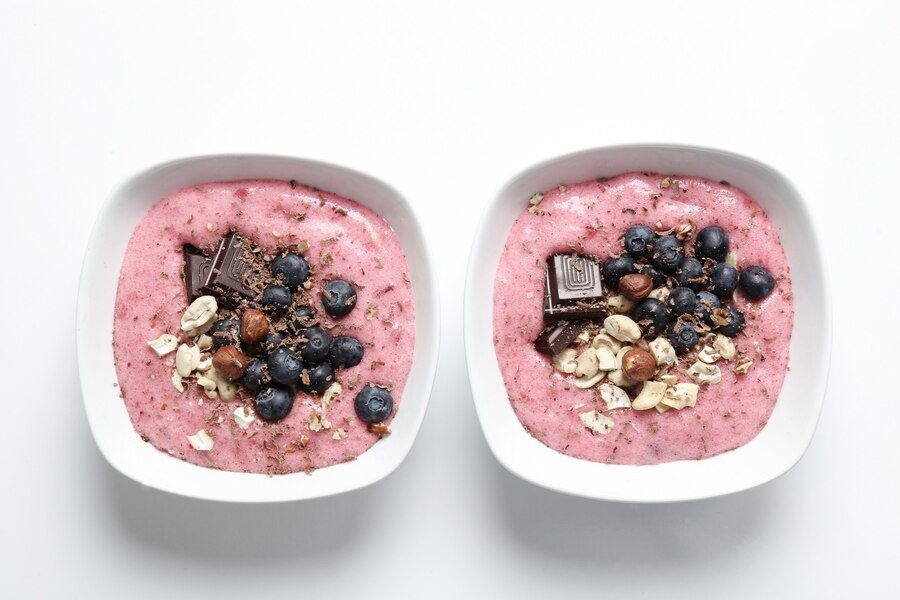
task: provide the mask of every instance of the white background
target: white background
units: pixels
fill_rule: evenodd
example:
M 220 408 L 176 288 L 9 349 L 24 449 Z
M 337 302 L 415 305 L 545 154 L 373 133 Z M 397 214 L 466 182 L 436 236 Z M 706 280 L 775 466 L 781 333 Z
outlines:
M 115 2 L 4 2 L 0 6 L 0 202 L 3 208 L 2 336 L 0 578 L 4 597 L 304 597 L 364 594 L 382 597 L 756 597 L 833 598 L 898 596 L 896 546 L 900 531 L 900 414 L 897 375 L 900 143 L 900 9 L 887 1 L 785 6 L 785 2 L 698 3 L 505 3 L 411 2 L 387 7 L 374 2 L 347 3 Z M 787 173 L 810 201 L 824 242 L 835 300 L 835 343 L 829 393 L 817 435 L 803 461 L 787 476 L 753 491 L 710 501 L 661 506 L 614 505 L 566 497 L 530 486 L 504 471 L 490 455 L 476 421 L 464 366 L 461 300 L 468 246 L 482 208 L 502 182 L 528 164 L 576 149 L 629 141 L 671 141 L 716 146 L 757 157 Z M 273 506 L 236 506 L 187 500 L 142 488 L 112 471 L 92 443 L 81 403 L 74 352 L 74 304 L 82 252 L 97 209 L 111 187 L 134 170 L 176 156 L 223 151 L 275 152 L 331 160 L 370 172 L 394 184 L 415 201 L 433 245 L 444 299 L 442 356 L 428 415 L 409 458 L 392 476 L 365 491 L 317 501 Z

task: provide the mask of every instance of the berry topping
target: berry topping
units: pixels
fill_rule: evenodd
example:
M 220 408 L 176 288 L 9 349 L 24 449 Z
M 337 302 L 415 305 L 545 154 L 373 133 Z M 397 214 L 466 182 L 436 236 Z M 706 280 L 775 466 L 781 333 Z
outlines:
M 285 385 L 293 384 L 298 381 L 303 366 L 301 361 L 297 355 L 291 350 L 284 347 L 280 347 L 275 350 L 268 359 L 268 368 L 270 375 L 275 382 Z
M 701 261 L 693 257 L 685 259 L 680 269 L 677 271 L 676 276 L 679 285 L 689 288 L 696 292 L 703 289 L 706 279 L 703 273 L 703 267 Z
M 686 320 L 679 320 L 666 331 L 666 336 L 677 353 L 682 353 L 687 352 L 694 348 L 699 341 L 699 336 L 695 328 L 694 324 Z
M 287 287 L 278 285 L 269 285 L 263 291 L 262 300 L 262 304 L 273 313 L 277 315 L 284 314 L 291 304 L 292 300 L 291 292 Z
M 382 422 L 390 416 L 393 410 L 393 401 L 390 392 L 383 388 L 368 383 L 358 394 L 355 399 L 355 410 L 360 419 L 369 423 L 373 423 Z
M 666 235 L 659 238 L 654 245 L 652 256 L 653 263 L 663 274 L 674 275 L 684 262 L 685 254 L 683 246 L 674 235 Z
M 629 255 L 636 259 L 640 259 L 648 256 L 656 239 L 656 234 L 651 228 L 645 225 L 636 225 L 629 228 L 624 235 L 624 246 Z
M 288 388 L 277 387 L 268 387 L 259 392 L 255 400 L 255 411 L 258 416 L 267 421 L 276 421 L 282 419 L 288 415 L 293 407 L 294 397 L 292 393 Z
M 290 290 L 295 291 L 308 280 L 310 270 L 307 261 L 300 255 L 292 252 L 288 252 L 277 257 L 272 261 L 270 269 L 273 276 L 282 278 L 285 284 Z
M 761 266 L 750 266 L 743 270 L 739 279 L 741 289 L 746 296 L 753 300 L 759 300 L 768 296 L 773 290 L 775 286 L 775 280 L 771 273 L 765 268 Z
M 346 315 L 355 307 L 357 300 L 357 295 L 356 290 L 353 285 L 344 280 L 336 279 L 326 283 L 321 294 L 322 303 L 325 310 L 331 316 L 338 317 Z
M 624 255 L 619 257 L 612 257 L 607 259 L 602 266 L 602 277 L 607 286 L 611 289 L 618 289 L 620 279 L 625 275 L 637 273 L 634 261 L 630 256 Z
M 638 269 L 638 273 L 647 275 L 651 278 L 654 289 L 665 285 L 666 281 L 665 276 L 660 273 L 656 268 L 651 265 L 643 265 Z
M 308 364 L 315 364 L 320 362 L 325 359 L 328 355 L 332 341 L 330 334 L 321 327 L 311 327 L 304 332 L 303 337 L 308 341 L 302 342 L 299 346 L 299 352 L 303 361 Z
M 647 298 L 639 303 L 632 312 L 632 319 L 638 324 L 645 335 L 651 335 L 658 334 L 665 330 L 670 321 L 670 317 L 667 309 L 663 303 L 656 299 L 652 298 Z
M 275 331 L 270 331 L 263 340 L 260 345 L 261 354 L 268 356 L 284 344 L 285 336 L 281 332 Z
M 298 382 L 298 387 L 306 392 L 320 394 L 324 392 L 331 385 L 334 380 L 334 372 L 331 364 L 327 361 L 319 364 L 311 368 L 304 369 Z
M 296 331 L 300 332 L 315 325 L 317 321 L 314 310 L 307 306 L 299 306 L 294 311 L 291 317 L 291 324 Z
M 717 308 L 721 308 L 721 302 L 717 296 L 707 291 L 703 290 L 697 293 L 698 304 L 695 315 L 705 323 L 710 326 L 715 325 L 712 318 L 713 312 Z
M 237 319 L 231 318 L 227 318 L 216 321 L 207 333 L 212 337 L 213 345 L 217 348 L 227 345 L 237 345 L 240 341 L 240 336 L 241 324 Z
M 334 338 L 331 345 L 329 358 L 332 364 L 336 367 L 353 367 L 360 363 L 364 355 L 364 349 L 360 341 L 355 338 L 348 336 L 339 336 Z
M 745 319 L 743 313 L 730 306 L 718 310 L 715 315 L 719 323 L 724 323 L 717 326 L 717 332 L 728 337 L 734 337 L 743 331 L 745 324 Z
M 665 303 L 673 316 L 679 316 L 685 314 L 690 314 L 694 313 L 698 306 L 698 298 L 694 291 L 686 287 L 677 287 L 671 291 Z
M 714 294 L 720 298 L 726 299 L 731 297 L 737 287 L 739 279 L 739 275 L 736 268 L 726 263 L 718 263 L 710 269 L 708 289 Z
M 722 228 L 717 226 L 708 226 L 699 231 L 696 237 L 695 246 L 695 254 L 698 258 L 703 259 L 707 258 L 719 262 L 724 261 L 729 251 L 729 238 Z
M 254 392 L 269 384 L 270 380 L 265 367 L 266 363 L 258 358 L 250 361 L 245 370 L 241 381 L 242 385 L 249 390 Z

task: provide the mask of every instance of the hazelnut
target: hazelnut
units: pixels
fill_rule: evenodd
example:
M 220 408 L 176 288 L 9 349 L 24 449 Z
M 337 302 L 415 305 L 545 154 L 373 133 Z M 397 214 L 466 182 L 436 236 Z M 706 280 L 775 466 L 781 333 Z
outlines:
M 245 343 L 253 345 L 262 341 L 269 331 L 269 323 L 265 314 L 261 311 L 254 309 L 248 309 L 243 314 L 241 320 L 241 338 Z
M 626 353 L 622 359 L 622 368 L 628 378 L 634 381 L 645 381 L 653 377 L 656 371 L 656 360 L 653 354 L 647 350 L 640 348 L 633 348 Z
M 241 377 L 248 363 L 246 356 L 235 346 L 228 345 L 220 347 L 213 357 L 213 366 L 216 372 L 228 381 L 235 381 Z
M 653 289 L 653 283 L 651 277 L 645 274 L 630 274 L 622 277 L 619 283 L 619 290 L 622 295 L 633 301 L 637 301 L 645 299 Z

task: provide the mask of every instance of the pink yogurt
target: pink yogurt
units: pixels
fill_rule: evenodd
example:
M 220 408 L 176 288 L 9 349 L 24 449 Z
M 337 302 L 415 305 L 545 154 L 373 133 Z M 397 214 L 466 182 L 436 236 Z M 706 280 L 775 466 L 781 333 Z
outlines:
M 590 181 L 547 191 L 534 212 L 523 211 L 511 228 L 499 264 L 494 286 L 494 346 L 511 405 L 525 428 L 539 441 L 564 454 L 592 461 L 639 465 L 710 457 L 747 444 L 765 425 L 774 407 L 787 369 L 793 314 L 790 271 L 777 230 L 763 210 L 747 194 L 730 185 L 692 176 L 674 176 L 678 184 L 662 187 L 662 175 L 627 173 L 602 181 Z M 622 252 L 621 236 L 630 225 L 644 223 L 653 226 L 659 221 L 664 228 L 691 221 L 696 230 L 716 223 L 730 235 L 731 249 L 737 252 L 739 269 L 751 265 L 765 265 L 777 279 L 776 289 L 766 299 L 754 303 L 739 294 L 735 305 L 748 320 L 744 332 L 733 339 L 737 347 L 755 360 L 747 375 L 736 375 L 728 364 L 721 362 L 722 382 L 701 389 L 696 407 L 664 412 L 617 409 L 607 413 L 616 423 L 607 435 L 594 434 L 579 421 L 579 413 L 591 410 L 606 411 L 595 390 L 576 389 L 570 377 L 554 371 L 548 357 L 535 351 L 533 342 L 543 328 L 542 305 L 546 256 L 556 253 L 574 251 L 603 258 Z M 695 360 L 692 354 L 680 360 L 676 373 L 681 381 L 692 381 L 685 372 Z
M 251 180 L 198 185 L 173 193 L 155 204 L 134 229 L 122 264 L 116 302 L 113 343 L 119 386 L 136 432 L 160 450 L 197 465 L 232 471 L 279 473 L 307 471 L 354 459 L 379 440 L 354 413 L 353 398 L 365 383 L 391 385 L 396 412 L 411 365 L 415 339 L 415 306 L 404 250 L 390 224 L 366 207 L 337 195 L 282 181 Z M 186 392 L 178 393 L 171 381 L 175 353 L 159 358 L 146 343 L 164 333 L 180 334 L 180 319 L 188 304 L 182 277 L 182 246 L 187 243 L 208 248 L 232 228 L 269 251 L 275 249 L 279 241 L 287 245 L 307 240 L 311 246 L 305 255 L 313 270 L 310 296 L 320 317 L 328 318 L 321 305 L 320 292 L 325 281 L 339 277 L 358 284 L 357 307 L 347 316 L 333 321 L 332 335 L 354 335 L 366 346 L 364 360 L 355 367 L 337 370 L 336 377 L 345 389 L 326 409 L 331 428 L 314 433 L 307 426 L 320 398 L 299 391 L 291 414 L 273 425 L 257 418 L 245 431 L 237 425 L 232 411 L 242 405 L 252 406 L 252 398 L 240 397 L 229 402 L 206 398 L 196 384 L 186 382 Z M 186 438 L 204 428 L 215 441 L 211 451 L 195 451 Z M 309 440 L 300 448 L 301 435 Z

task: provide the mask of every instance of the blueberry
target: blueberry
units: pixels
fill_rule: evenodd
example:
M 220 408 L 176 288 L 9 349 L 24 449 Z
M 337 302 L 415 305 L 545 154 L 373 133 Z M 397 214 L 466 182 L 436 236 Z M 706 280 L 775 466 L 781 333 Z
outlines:
M 698 305 L 694 314 L 706 324 L 711 326 L 713 325 L 712 314 L 715 308 L 721 308 L 721 302 L 718 297 L 710 292 L 704 290 L 697 293 Z
M 727 319 L 727 324 L 718 326 L 717 332 L 728 337 L 734 337 L 743 331 L 745 324 L 745 319 L 743 313 L 728 305 L 717 314 Z
M 330 387 L 334 380 L 334 373 L 332 365 L 327 361 L 318 364 L 311 368 L 306 368 L 297 385 L 301 389 L 307 392 L 320 394 Z M 307 379 L 309 383 L 303 381 Z
M 224 318 L 216 321 L 210 329 L 208 333 L 212 338 L 213 346 L 217 348 L 226 345 L 239 345 L 241 324 L 239 320 L 234 318 Z
M 707 258 L 719 262 L 723 261 L 728 253 L 729 249 L 729 238 L 722 228 L 715 226 L 708 226 L 699 231 L 696 237 L 695 246 L 695 255 L 701 259 Z
M 750 266 L 741 272 L 739 280 L 741 289 L 746 296 L 753 300 L 759 300 L 769 295 L 775 287 L 775 280 L 771 273 L 765 268 L 761 266 Z
M 701 261 L 693 257 L 685 259 L 680 269 L 677 271 L 676 276 L 679 285 L 689 288 L 696 292 L 701 290 L 704 286 L 705 278 L 703 272 L 703 267 Z
M 355 410 L 360 419 L 366 422 L 373 423 L 382 422 L 390 416 L 393 410 L 393 401 L 390 393 L 383 388 L 368 384 L 356 395 L 355 402 Z
M 651 228 L 645 225 L 636 225 L 629 228 L 624 235 L 624 245 L 626 252 L 634 258 L 639 259 L 648 256 L 656 239 L 656 234 Z
M 695 312 L 698 306 L 698 298 L 694 291 L 686 287 L 676 287 L 670 293 L 666 301 L 666 305 L 673 316 L 679 316 L 685 314 L 691 314 Z
M 300 378 L 300 374 L 303 367 L 301 360 L 294 351 L 284 347 L 279 347 L 268 357 L 268 368 L 270 375 L 275 382 L 286 385 L 294 383 Z
M 684 262 L 685 256 L 683 245 L 673 235 L 666 235 L 659 238 L 655 243 L 652 254 L 652 259 L 653 263 L 663 274 L 674 275 Z
M 612 257 L 607 259 L 602 266 L 602 276 L 607 286 L 612 289 L 618 289 L 619 281 L 625 275 L 638 273 L 634 261 L 630 256 L 624 255 L 619 257 Z
M 261 355 L 270 356 L 276 349 L 284 345 L 285 336 L 281 333 L 277 331 L 270 331 L 260 344 Z
M 655 288 L 665 285 L 667 279 L 656 268 L 650 265 L 641 265 L 638 270 L 639 274 L 644 274 L 650 277 Z
M 338 317 L 346 315 L 355 307 L 357 299 L 357 295 L 355 287 L 346 281 L 339 279 L 335 279 L 325 284 L 321 296 L 324 309 L 331 316 Z
M 360 363 L 364 355 L 364 350 L 362 345 L 358 339 L 348 336 L 339 336 L 333 339 L 330 350 L 330 361 L 336 367 L 353 367 Z
M 284 314 L 291 304 L 292 300 L 291 292 L 287 287 L 279 285 L 270 285 L 263 290 L 262 301 L 263 305 L 277 315 Z
M 739 280 L 739 275 L 736 268 L 726 263 L 718 263 L 710 269 L 708 289 L 713 293 L 720 298 L 730 298 L 737 287 Z
M 276 387 L 266 387 L 258 393 L 255 400 L 255 411 L 258 416 L 267 421 L 276 421 L 282 419 L 288 415 L 293 407 L 294 397 L 292 393 L 288 388 Z
M 295 330 L 299 332 L 315 325 L 317 321 L 314 310 L 307 306 L 299 306 L 294 311 L 291 317 L 291 324 Z
M 254 359 L 249 362 L 244 372 L 241 382 L 244 387 L 251 391 L 257 391 L 261 388 L 269 383 L 269 377 L 265 367 L 266 365 L 264 360 Z
M 643 333 L 647 335 L 657 334 L 664 331 L 670 320 L 670 316 L 666 307 L 663 303 L 656 299 L 652 298 L 646 298 L 638 304 L 632 313 L 632 319 L 639 324 Z
M 309 364 L 315 364 L 320 362 L 326 358 L 329 352 L 332 341 L 330 334 L 321 327 L 311 327 L 304 332 L 303 336 L 307 341 L 299 343 L 299 352 L 303 361 Z
M 694 348 L 699 341 L 699 336 L 693 323 L 685 320 L 679 320 L 670 327 L 666 332 L 666 336 L 677 353 L 682 353 L 687 352 Z
M 304 257 L 292 252 L 288 252 L 275 258 L 272 262 L 270 267 L 271 273 L 274 277 L 282 276 L 285 284 L 290 290 L 295 291 L 307 280 L 310 271 L 309 266 Z

